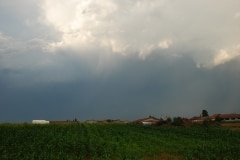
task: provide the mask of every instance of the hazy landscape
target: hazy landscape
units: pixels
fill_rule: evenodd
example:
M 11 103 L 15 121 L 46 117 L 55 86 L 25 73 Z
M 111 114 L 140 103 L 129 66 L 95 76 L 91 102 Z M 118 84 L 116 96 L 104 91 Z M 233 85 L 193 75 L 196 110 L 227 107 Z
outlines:
M 87 159 L 122 159 L 126 160 L 137 159 L 182 159 L 239 160 L 240 136 L 239 138 L 240 104 L 240 0 L 221 1 L 217 0 L 206 1 L 180 0 L 37 0 L 0 0 L 0 139 L 0 159 Z

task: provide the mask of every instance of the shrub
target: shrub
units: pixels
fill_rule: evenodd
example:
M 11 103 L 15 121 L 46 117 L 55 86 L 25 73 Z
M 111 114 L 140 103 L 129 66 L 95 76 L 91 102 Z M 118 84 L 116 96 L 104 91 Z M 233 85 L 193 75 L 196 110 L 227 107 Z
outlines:
M 180 126 L 183 125 L 183 121 L 181 117 L 174 117 L 173 119 L 173 123 L 172 124 L 176 126 Z

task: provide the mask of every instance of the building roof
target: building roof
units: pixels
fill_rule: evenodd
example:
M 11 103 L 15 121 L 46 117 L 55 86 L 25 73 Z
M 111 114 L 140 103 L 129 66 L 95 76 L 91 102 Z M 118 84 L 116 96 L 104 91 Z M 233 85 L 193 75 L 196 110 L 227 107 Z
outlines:
M 138 119 L 134 121 L 133 122 L 133 123 L 137 123 L 148 122 L 159 122 L 159 119 L 152 117 L 148 118 L 150 117 L 146 118 Z
M 224 119 L 231 119 L 240 118 L 240 114 L 233 113 L 231 114 L 214 114 L 210 116 L 204 117 L 196 117 L 196 116 L 191 118 L 192 121 L 197 121 L 210 120 L 214 120 L 218 117 Z
M 231 114 L 217 114 L 216 117 L 219 116 L 219 117 L 224 119 L 229 118 L 229 119 L 236 118 L 240 118 L 240 114 L 233 113 Z

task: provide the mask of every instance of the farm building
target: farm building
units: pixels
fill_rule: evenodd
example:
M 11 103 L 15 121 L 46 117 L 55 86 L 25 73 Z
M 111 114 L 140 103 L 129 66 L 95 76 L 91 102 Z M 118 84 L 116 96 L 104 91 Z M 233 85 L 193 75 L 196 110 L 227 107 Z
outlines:
M 199 123 L 200 121 L 200 123 L 204 121 L 205 120 L 209 120 L 209 117 L 197 117 L 195 116 L 190 119 L 190 120 L 195 123 Z
M 204 117 L 195 117 L 191 118 L 191 121 L 194 122 L 203 122 L 205 120 L 209 120 L 213 121 L 217 120 L 217 119 L 225 122 L 229 122 L 240 121 L 240 114 L 236 114 L 234 113 L 232 114 L 215 114 L 210 116 Z
M 236 121 L 240 121 L 240 114 L 236 114 L 235 113 L 231 114 L 216 114 L 212 116 L 215 116 L 215 118 L 219 118 L 223 121 L 227 121 L 225 122 L 229 121 L 233 121 L 231 122 Z
M 32 124 L 49 124 L 49 121 L 43 120 L 32 120 Z
M 133 121 L 133 123 L 147 125 L 155 125 L 159 124 L 159 119 L 153 117 L 150 117 L 146 118 L 140 119 Z

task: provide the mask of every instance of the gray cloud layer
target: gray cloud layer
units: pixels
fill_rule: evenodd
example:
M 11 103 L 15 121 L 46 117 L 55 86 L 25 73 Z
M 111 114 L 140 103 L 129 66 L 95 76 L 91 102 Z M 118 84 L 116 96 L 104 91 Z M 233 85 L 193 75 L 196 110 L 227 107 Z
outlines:
M 20 70 L 16 71 L 10 70 L 0 70 L 1 106 L 1 121 L 9 121 L 13 120 L 28 121 L 32 119 L 69 119 L 76 117 L 81 120 L 93 118 L 110 118 L 133 119 L 139 117 L 151 115 L 159 116 L 163 115 L 182 116 L 187 116 L 198 115 L 204 107 L 211 113 L 239 112 L 239 93 L 240 89 L 238 84 L 240 79 L 239 68 L 240 58 L 212 69 L 201 69 L 197 68 L 192 58 L 188 56 L 174 59 L 154 53 L 149 58 L 144 61 L 140 59 L 128 57 L 122 58 L 113 58 L 119 66 L 108 70 L 100 71 L 97 74 L 89 65 L 84 62 L 80 63 L 74 57 L 62 60 L 66 56 L 59 58 L 59 65 L 33 70 Z
M 76 0 L 64 1 L 34 1 L 26 0 L 19 2 L 11 0 L 0 2 L 0 116 L 0 121 L 29 121 L 33 119 L 72 119 L 76 117 L 82 120 L 93 118 L 110 118 L 133 119 L 150 115 L 159 116 L 163 115 L 182 116 L 191 116 L 200 114 L 202 109 L 206 109 L 211 113 L 234 112 L 240 112 L 240 102 L 238 97 L 240 90 L 238 83 L 240 79 L 240 57 L 240 20 L 239 11 L 240 2 L 235 0 L 225 1 L 203 1 L 199 2 L 187 0 L 179 1 L 170 1 L 166 0 L 154 1 L 137 0 L 133 1 L 80 1 Z

